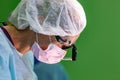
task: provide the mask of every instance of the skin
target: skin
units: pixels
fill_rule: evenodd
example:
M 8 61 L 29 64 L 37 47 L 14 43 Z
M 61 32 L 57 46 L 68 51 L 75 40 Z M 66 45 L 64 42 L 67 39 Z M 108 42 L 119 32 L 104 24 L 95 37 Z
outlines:
M 22 54 L 24 54 L 29 51 L 36 40 L 36 33 L 28 28 L 24 30 L 18 30 L 15 26 L 11 25 L 6 25 L 8 26 L 4 26 L 4 27 L 8 32 L 9 33 L 14 44 L 14 47 Z M 70 44 L 66 43 L 61 43 L 57 42 L 55 36 L 44 35 L 42 34 L 37 34 L 38 36 L 38 42 L 40 46 L 43 50 L 47 49 L 47 48 L 50 43 L 54 43 L 55 44 L 59 47 L 61 48 L 63 45 L 68 46 L 70 46 Z M 77 36 L 70 36 L 72 37 L 68 36 L 63 36 L 62 39 L 64 39 L 71 40 L 71 44 L 76 43 L 74 42 L 78 39 L 79 35 L 75 35 Z

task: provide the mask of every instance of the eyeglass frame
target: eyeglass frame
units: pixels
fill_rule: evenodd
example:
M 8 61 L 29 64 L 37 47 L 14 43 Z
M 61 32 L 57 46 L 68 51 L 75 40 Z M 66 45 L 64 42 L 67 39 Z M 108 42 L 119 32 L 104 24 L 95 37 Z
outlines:
M 55 37 L 57 41 L 58 42 L 63 43 L 67 42 L 71 45 L 69 46 L 62 46 L 63 51 L 64 50 L 68 49 L 72 47 L 72 59 L 70 60 L 75 61 L 76 61 L 77 53 L 77 49 L 75 45 L 76 44 L 71 44 L 71 43 L 70 39 L 69 42 L 66 38 L 65 40 L 63 39 L 59 36 L 55 36 Z

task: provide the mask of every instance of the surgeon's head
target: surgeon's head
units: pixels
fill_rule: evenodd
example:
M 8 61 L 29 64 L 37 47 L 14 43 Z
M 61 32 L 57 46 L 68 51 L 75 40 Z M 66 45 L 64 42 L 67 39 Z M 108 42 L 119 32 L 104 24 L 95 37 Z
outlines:
M 39 45 L 42 49 L 47 51 L 49 49 L 47 48 L 51 49 L 51 44 L 49 48 L 49 44 L 52 43 L 56 45 L 56 46 L 52 45 L 52 47 L 54 46 L 55 49 L 59 51 L 60 51 L 59 47 L 60 48 L 62 49 L 61 51 L 64 53 L 67 49 L 71 47 L 75 48 L 75 45 L 74 45 L 80 34 L 82 32 L 86 25 L 86 18 L 85 13 L 82 6 L 81 5 L 77 0 L 21 0 L 21 1 L 15 10 L 13 11 L 8 20 L 11 23 L 16 26 L 16 28 L 20 29 L 22 30 L 27 28 L 28 27 L 33 31 L 35 32 L 37 37 L 37 41 Z M 64 50 L 63 52 L 62 50 Z M 57 55 L 56 53 L 55 55 Z M 36 42 L 36 39 L 35 40 Z

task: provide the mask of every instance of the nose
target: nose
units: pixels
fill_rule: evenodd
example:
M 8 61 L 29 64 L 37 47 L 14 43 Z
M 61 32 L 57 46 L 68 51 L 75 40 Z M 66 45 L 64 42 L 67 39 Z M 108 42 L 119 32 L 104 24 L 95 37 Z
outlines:
M 40 45 L 40 46 L 42 50 L 46 50 L 48 47 L 48 45 Z

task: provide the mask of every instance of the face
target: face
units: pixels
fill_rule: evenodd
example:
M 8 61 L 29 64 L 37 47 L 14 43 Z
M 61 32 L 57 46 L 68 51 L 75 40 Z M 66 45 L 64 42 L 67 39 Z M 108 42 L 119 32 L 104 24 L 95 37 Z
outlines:
M 76 40 L 78 39 L 79 35 L 73 36 L 50 36 L 39 34 L 37 34 L 37 38 L 39 38 L 37 40 L 39 41 L 37 41 L 39 45 L 43 50 L 47 49 L 48 45 L 51 43 L 52 43 L 62 49 L 66 51 L 68 49 L 72 47 L 72 58 L 69 58 L 69 60 L 75 61 L 76 60 L 77 50 L 76 52 L 77 49 L 75 45 Z
M 73 43 L 74 45 L 77 39 L 78 39 L 79 35 L 73 36 L 51 36 L 40 34 L 38 34 L 38 38 L 39 42 L 38 40 L 40 46 L 43 50 L 47 49 L 47 48 L 50 43 L 54 43 L 56 45 L 61 48 L 64 46 L 68 47 L 72 45 Z

